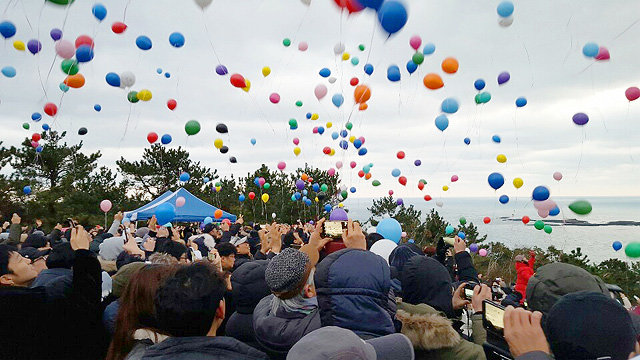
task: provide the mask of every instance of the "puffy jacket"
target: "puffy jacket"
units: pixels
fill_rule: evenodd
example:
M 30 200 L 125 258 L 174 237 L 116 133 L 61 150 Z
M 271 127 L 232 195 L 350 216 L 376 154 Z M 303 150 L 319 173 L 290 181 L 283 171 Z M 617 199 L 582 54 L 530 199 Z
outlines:
M 526 296 L 526 290 L 529 280 L 534 274 L 535 253 L 531 255 L 527 264 L 518 261 L 515 265 L 517 273 L 517 277 L 516 281 L 515 290 L 521 294 L 522 294 L 521 304 L 524 303 Z
M 55 268 L 51 269 L 45 269 L 40 272 L 30 287 L 33 288 L 42 286 L 45 287 L 49 300 L 62 299 L 70 295 L 73 284 L 73 273 L 71 269 L 61 268 Z
M 361 337 L 368 338 L 387 335 L 395 332 L 393 320 L 396 310 L 394 297 L 391 291 L 390 269 L 385 260 L 381 257 L 369 251 L 354 249 L 344 249 L 329 255 L 318 264 L 314 277 L 320 312 L 322 326 L 336 326 L 352 330 Z
M 158 344 L 149 347 L 142 358 L 144 360 L 199 360 L 203 359 L 216 360 L 234 360 L 245 359 L 249 360 L 264 359 L 269 359 L 265 354 L 235 339 L 228 337 L 203 337 L 172 337 L 165 340 Z

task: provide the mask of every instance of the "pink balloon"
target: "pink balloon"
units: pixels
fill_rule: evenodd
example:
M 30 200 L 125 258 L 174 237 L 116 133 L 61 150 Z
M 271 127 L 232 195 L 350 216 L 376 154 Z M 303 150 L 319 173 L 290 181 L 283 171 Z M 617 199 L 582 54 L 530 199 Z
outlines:
M 417 50 L 420 46 L 422 42 L 421 36 L 415 35 L 410 38 L 410 46 L 415 50 Z
M 72 58 L 75 54 L 75 49 L 74 44 L 67 40 L 62 39 L 56 42 L 55 47 L 56 54 L 61 57 L 65 59 L 68 59 Z
M 357 165 L 355 161 L 351 161 L 350 164 L 350 166 L 352 169 L 356 167 Z
M 457 175 L 453 175 L 451 178 L 451 182 L 455 182 L 459 180 L 459 177 Z
M 176 199 L 176 207 L 181 207 L 185 205 L 186 201 L 186 199 L 185 198 L 181 196 Z
M 639 98 L 640 98 L 640 89 L 637 87 L 630 87 L 625 91 L 625 95 L 626 97 L 629 101 L 633 101 Z
M 610 59 L 610 54 L 607 48 L 603 47 L 600 47 L 599 50 L 598 54 L 595 57 L 595 59 L 601 61 Z
M 334 176 L 335 174 L 335 170 L 334 168 L 330 168 L 328 171 L 328 175 L 330 176 Z
M 394 193 L 394 191 L 393 190 L 389 190 L 389 192 L 388 192 L 391 197 Z
M 314 92 L 317 99 L 320 100 L 326 96 L 328 91 L 327 87 L 323 84 L 318 84 L 315 89 Z
M 486 257 L 488 253 L 486 249 L 480 249 L 478 252 L 478 254 L 482 257 Z
M 31 144 L 33 148 L 37 148 L 39 145 L 39 143 L 35 141 L 31 141 Z
M 296 145 L 299 145 L 299 140 L 297 137 L 293 139 L 293 143 Z
M 276 104 L 280 102 L 280 95 L 276 93 L 272 93 L 269 98 L 270 101 L 274 104 Z
M 286 163 L 284 161 L 280 161 L 277 166 L 279 170 L 283 171 L 286 167 Z
M 403 231 L 401 234 L 401 237 L 405 238 L 406 236 L 407 238 L 407 233 Z
M 101 201 L 100 205 L 100 209 L 105 213 L 111 210 L 112 206 L 112 204 L 110 200 L 104 199 L 106 200 Z
M 340 169 L 344 166 L 343 165 L 342 161 L 337 161 L 336 163 L 336 167 L 339 169 Z
M 316 134 L 318 133 L 318 127 L 314 127 L 312 130 L 313 133 Z
M 266 182 L 266 181 L 262 176 L 261 178 L 260 176 L 259 181 L 260 186 L 264 185 Z
M 365 140 L 365 138 L 362 136 L 358 138 L 361 142 L 364 146 Z
M 306 51 L 308 48 L 308 43 L 303 41 L 299 43 L 298 48 L 301 51 Z
M 554 172 L 553 177 L 556 181 L 560 181 L 563 177 L 562 173 L 558 172 Z
M 542 218 L 547 218 L 549 215 L 549 210 L 542 209 L 538 209 L 537 214 Z
M 544 210 L 548 212 L 557 206 L 557 205 L 554 200 L 548 199 L 544 201 L 535 201 L 534 199 L 534 207 L 539 210 Z

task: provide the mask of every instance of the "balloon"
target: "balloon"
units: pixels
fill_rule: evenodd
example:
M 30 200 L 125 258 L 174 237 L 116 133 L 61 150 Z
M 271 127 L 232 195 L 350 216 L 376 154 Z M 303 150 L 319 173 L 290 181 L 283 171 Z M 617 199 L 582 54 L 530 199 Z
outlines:
M 16 76 L 16 70 L 14 67 L 10 66 L 6 66 L 2 68 L 1 71 L 4 76 L 8 78 L 12 78 Z
M 41 42 L 35 39 L 34 39 L 27 41 L 27 49 L 34 55 L 41 51 L 42 47 L 42 46 Z
M 582 113 L 576 113 L 572 118 L 573 122 L 577 125 L 582 126 L 588 123 L 589 119 L 589 118 L 586 114 Z
M 297 120 L 295 119 L 290 119 L 289 122 L 290 129 L 293 130 L 297 129 L 298 125 Z
M 13 44 L 14 48 L 19 51 L 24 51 L 26 48 L 25 43 L 21 41 L 17 40 L 13 42 Z
M 238 74 L 234 74 L 230 77 L 230 81 L 233 86 L 237 88 L 245 88 L 247 85 L 245 79 L 242 75 Z
M 171 135 L 168 134 L 164 134 L 161 138 L 161 143 L 165 145 L 171 143 L 172 139 Z
M 609 60 L 610 58 L 610 54 L 609 50 L 605 47 L 600 46 L 599 49 L 598 53 L 595 57 L 595 59 L 600 61 Z
M 366 85 L 357 85 L 354 91 L 354 99 L 356 103 L 363 103 L 367 102 L 370 98 L 371 96 L 371 92 L 370 88 Z
M 395 168 L 397 169 L 393 169 L 391 173 L 393 177 L 397 177 L 400 176 L 401 173 L 399 169 Z
M 476 104 L 483 104 L 488 103 L 491 99 L 491 95 L 490 93 L 485 91 L 485 92 L 478 93 L 475 97 L 475 100 Z
M 171 204 L 166 202 L 161 204 L 156 207 L 155 214 L 158 224 L 164 225 L 170 223 L 174 219 L 176 214 L 175 211 L 175 207 Z
M 406 23 L 408 16 L 406 8 L 401 2 L 394 0 L 385 0 L 378 10 L 378 19 L 383 29 L 390 35 L 402 29 Z
M 518 189 L 522 187 L 523 185 L 523 180 L 520 178 L 515 178 L 513 181 L 513 183 L 514 187 Z
M 218 75 L 222 76 L 228 74 L 228 69 L 223 65 L 217 65 L 215 70 Z
M 91 46 L 87 45 L 82 45 L 76 49 L 76 58 L 79 63 L 89 62 L 90 61 L 94 58 L 94 54 L 93 49 Z
M 512 15 L 514 11 L 514 6 L 512 2 L 510 1 L 504 1 L 499 4 L 497 8 L 497 12 L 499 16 L 504 18 L 508 17 Z
M 344 96 L 343 98 L 342 94 L 336 93 L 338 94 L 334 94 L 332 98 L 332 102 L 335 106 L 339 108 L 343 103 L 344 101 Z
M 229 150 L 230 149 L 226 146 L 223 146 L 219 149 L 220 153 L 224 154 L 228 152 Z
M 120 87 L 121 85 L 121 80 L 119 75 L 115 73 L 111 72 L 106 74 L 105 79 L 108 84 L 114 87 Z
M 44 107 L 44 112 L 48 115 L 52 117 L 56 115 L 58 110 L 56 105 L 52 103 L 46 103 Z
M 36 122 L 40 121 L 42 117 L 42 115 L 40 113 L 36 112 L 31 115 L 31 119 Z
M 474 84 L 475 89 L 479 91 L 485 88 L 486 84 L 484 80 L 483 79 L 479 79 L 475 81 Z
M 152 42 L 150 38 L 146 36 L 142 35 L 136 38 L 136 44 L 139 49 L 146 51 L 151 49 L 152 47 Z
M 443 60 L 441 66 L 443 71 L 449 74 L 453 74 L 457 72 L 459 68 L 459 65 L 458 60 L 452 57 L 448 57 Z
M 401 77 L 400 71 L 398 66 L 396 65 L 390 65 L 388 68 L 387 73 L 387 77 L 389 81 L 395 82 L 400 81 Z
M 471 141 L 470 138 L 466 137 L 468 138 L 464 138 L 464 142 L 466 145 L 470 145 Z
M 106 213 L 110 211 L 112 207 L 112 204 L 110 200 L 105 200 L 107 199 L 103 200 L 102 200 L 100 204 L 100 209 L 104 212 Z
M 189 120 L 185 125 L 185 131 L 189 136 L 194 135 L 200 132 L 201 128 L 201 127 L 198 121 L 194 120 Z
M 456 100 L 452 98 L 447 98 L 442 102 L 441 106 L 441 110 L 445 113 L 452 114 L 457 112 L 459 108 L 459 104 L 458 104 L 457 100 Z
M 369 64 L 366 64 L 363 69 L 367 75 L 371 75 L 373 73 L 374 69 L 373 65 Z
M 185 182 L 189 181 L 190 179 L 190 174 L 186 172 L 182 172 L 179 177 L 180 181 Z
M 398 180 L 398 181 L 401 185 L 406 186 L 407 182 L 407 178 L 404 176 L 400 176 Z
M 538 220 L 534 223 L 534 227 L 538 230 L 542 230 L 543 229 L 545 225 L 543 221 L 539 220 Z
M 493 135 L 492 137 L 492 141 L 496 143 L 500 143 L 501 141 L 501 139 L 499 135 Z
M 612 245 L 612 246 L 615 251 L 619 251 L 623 246 L 621 242 L 619 241 L 614 241 Z
M 435 90 L 443 87 L 444 85 L 442 78 L 438 75 L 434 73 L 430 73 L 426 75 L 425 76 L 423 80 L 424 86 L 428 88 L 428 89 Z
M 498 84 L 501 85 L 509 81 L 510 79 L 510 74 L 506 71 L 499 74 L 497 80 Z
M 74 46 L 70 41 L 66 40 L 62 40 L 58 41 L 55 43 L 55 47 L 54 47 L 57 55 L 65 59 L 69 59 L 73 57 L 76 53 L 76 50 Z
M 552 233 L 552 227 L 549 225 L 545 225 L 543 229 L 545 233 L 550 234 Z
M 366 155 L 368 151 L 367 150 L 366 148 L 361 148 L 360 150 L 359 148 L 358 155 L 362 156 Z
M 562 180 L 563 177 L 562 173 L 558 172 L 554 172 L 553 176 L 554 180 L 558 181 Z
M 555 216 L 559 215 L 560 211 L 559 207 L 557 206 L 554 207 L 554 208 L 549 211 L 549 215 L 554 216 Z
M 599 46 L 595 43 L 591 42 L 584 44 L 582 51 L 585 57 L 593 57 L 597 56 L 599 50 Z
M 86 135 L 88 131 L 85 127 L 81 127 L 78 131 L 78 135 Z
M 301 51 L 306 51 L 308 48 L 308 43 L 303 41 L 298 44 L 298 50 Z
M 151 91 L 147 90 L 148 89 L 143 89 L 138 92 L 136 96 L 139 100 L 144 101 L 149 101 L 152 99 L 152 95 Z
M 122 34 L 127 29 L 127 25 L 122 22 L 114 22 L 111 28 L 114 33 L 118 34 Z
M 182 34 L 178 32 L 175 32 L 169 35 L 169 43 L 174 47 L 179 48 L 185 45 L 185 38 Z
M 150 132 L 149 134 L 148 132 L 147 139 L 150 144 L 151 144 L 155 143 L 158 139 L 158 135 L 154 132 Z
M 412 74 L 417 70 L 418 66 L 413 60 L 409 60 L 406 65 L 406 68 L 409 73 Z
M 504 154 L 500 154 L 496 156 L 498 157 L 496 158 L 499 163 L 506 163 L 507 159 L 505 155 Z
M 633 101 L 639 98 L 640 98 L 640 89 L 637 87 L 628 87 L 630 88 L 626 89 L 625 94 L 626 98 L 630 101 Z
M 10 38 L 14 36 L 17 30 L 14 24 L 8 21 L 4 21 L 0 23 L 0 34 L 6 39 Z
M 497 173 L 493 172 L 495 173 L 490 174 L 488 178 L 488 182 L 489 184 L 494 190 L 498 190 L 500 188 L 504 185 L 504 178 L 501 173 Z
M 460 238 L 464 240 L 466 238 L 466 234 L 464 232 L 460 232 L 456 235 Z
M 523 107 L 527 105 L 527 99 L 523 97 L 518 97 L 515 103 L 518 108 Z
M 104 20 L 107 14 L 107 10 L 105 6 L 99 3 L 97 3 L 93 6 L 92 11 L 93 15 L 100 21 Z
M 28 185 L 23 187 L 23 191 L 25 195 L 29 195 L 32 191 L 31 187 Z
M 272 93 L 271 95 L 270 93 L 269 99 L 271 103 L 276 104 L 280 102 L 280 95 L 276 93 Z
M 399 222 L 392 218 L 385 218 L 379 222 L 376 228 L 376 233 L 382 235 L 385 239 L 389 239 L 397 244 L 401 238 L 402 228 Z
M 479 251 L 478 249 L 478 254 L 482 257 L 486 257 L 488 255 L 488 251 L 485 249 L 480 249 Z
M 120 86 L 125 88 L 129 88 L 133 86 L 135 83 L 136 79 L 135 75 L 131 72 L 127 71 L 120 74 L 121 85 Z
M 76 38 L 75 43 L 75 47 L 76 49 L 83 45 L 89 46 L 89 47 L 93 49 L 94 45 L 94 41 L 93 40 L 90 36 L 86 35 L 81 35 Z
M 267 193 L 263 194 L 262 194 L 261 198 L 264 203 L 267 203 L 269 200 L 269 194 L 265 194 Z
M 421 46 L 422 40 L 420 36 L 419 35 L 415 35 L 411 37 L 409 43 L 411 47 L 415 50 L 416 50 Z
M 509 201 L 509 197 L 506 195 L 501 195 L 499 198 L 499 202 L 502 204 L 507 204 Z
M 64 81 L 64 84 L 72 88 L 79 88 L 85 85 L 85 79 L 83 75 L 81 74 L 77 74 L 75 75 L 71 75 L 66 77 Z
M 139 101 L 138 94 L 136 91 L 131 91 L 127 94 L 127 98 L 130 103 L 136 103 Z
M 331 75 L 331 71 L 327 68 L 324 68 L 320 70 L 319 73 L 320 76 L 326 78 L 330 76 Z
M 625 249 L 625 253 L 628 257 L 633 258 L 639 258 L 640 256 L 640 242 L 632 242 L 627 245 Z
M 569 205 L 569 209 L 573 211 L 575 213 L 579 215 L 586 215 L 592 212 L 592 206 L 588 201 L 584 200 L 580 200 L 574 202 Z
M 436 127 L 441 131 L 443 131 L 448 128 L 449 124 L 449 121 L 446 115 L 442 114 L 437 117 L 436 116 L 435 123 Z
M 61 68 L 64 74 L 70 75 L 74 75 L 78 73 L 79 71 L 78 61 L 71 59 L 66 59 L 61 62 Z
M 424 54 L 420 53 L 421 52 L 416 52 L 412 57 L 412 62 L 418 65 L 421 65 L 424 61 Z
M 532 195 L 533 200 L 542 201 L 544 201 L 548 199 L 550 195 L 550 192 L 548 188 L 543 186 L 538 186 L 533 190 Z
M 450 225 L 447 225 L 445 229 L 445 233 L 448 235 L 453 233 L 454 231 L 454 227 Z
M 288 38 L 284 38 L 282 42 L 282 43 L 285 47 L 289 47 L 291 44 L 291 40 Z

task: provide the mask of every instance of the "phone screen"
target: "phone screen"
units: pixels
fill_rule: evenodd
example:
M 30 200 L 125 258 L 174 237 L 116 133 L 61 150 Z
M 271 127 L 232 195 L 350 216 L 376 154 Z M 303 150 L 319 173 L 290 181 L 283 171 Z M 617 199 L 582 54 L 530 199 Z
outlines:
M 346 222 L 342 221 L 326 221 L 323 225 L 323 236 L 332 238 L 337 239 L 342 238 L 343 229 L 346 228 Z
M 473 297 L 474 293 L 473 289 L 469 289 L 465 287 L 464 290 L 465 295 L 466 299 L 470 300 Z
M 487 322 L 491 324 L 495 329 L 502 331 L 504 328 L 504 309 L 489 301 L 484 302 L 485 305 L 484 314 Z

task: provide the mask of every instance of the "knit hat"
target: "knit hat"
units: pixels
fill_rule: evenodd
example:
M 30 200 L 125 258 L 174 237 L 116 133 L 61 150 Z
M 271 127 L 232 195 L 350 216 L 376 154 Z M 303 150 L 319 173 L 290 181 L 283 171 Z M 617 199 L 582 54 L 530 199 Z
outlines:
M 71 244 L 67 242 L 54 246 L 49 255 L 46 261 L 47 268 L 51 269 L 54 268 L 62 268 L 71 269 L 73 266 L 75 258 L 75 251 L 71 248 Z
M 215 227 L 216 226 L 212 223 L 209 223 L 204 226 L 203 232 L 206 233 L 210 233 Z
M 147 227 L 140 227 L 142 228 L 138 228 L 135 232 L 135 237 L 139 238 L 143 238 L 149 233 L 150 229 Z
M 317 250 L 315 252 L 307 246 L 303 246 L 299 251 L 289 247 L 273 258 L 267 266 L 265 273 L 265 280 L 271 291 L 276 295 L 296 290 L 305 281 L 311 269 L 317 264 L 319 257 Z
M 113 277 L 112 290 L 113 295 L 119 298 L 123 292 L 130 280 L 132 275 L 146 264 L 143 262 L 135 262 L 122 266 Z
M 403 294 L 403 301 L 407 303 L 416 305 L 423 303 L 433 307 L 437 310 L 446 313 L 448 317 L 454 317 L 454 311 L 452 307 L 452 286 L 451 277 L 448 270 L 437 260 L 433 258 L 424 256 L 414 256 L 407 261 L 400 276 Z
M 26 247 L 28 248 L 23 248 L 18 251 L 22 256 L 32 261 L 44 256 L 48 255 L 50 253 L 51 249 L 43 250 L 39 250 L 35 248 L 31 247 Z
M 515 261 L 518 262 L 523 262 L 525 259 L 523 255 L 518 255 L 515 257 Z
M 621 304 L 607 296 L 599 293 L 589 292 L 579 292 L 564 296 L 549 311 L 546 324 L 546 333 L 552 352 L 557 360 L 570 359 L 586 359 L 609 358 L 613 360 L 620 360 L 627 359 L 629 355 L 634 349 L 636 338 L 630 315 Z

